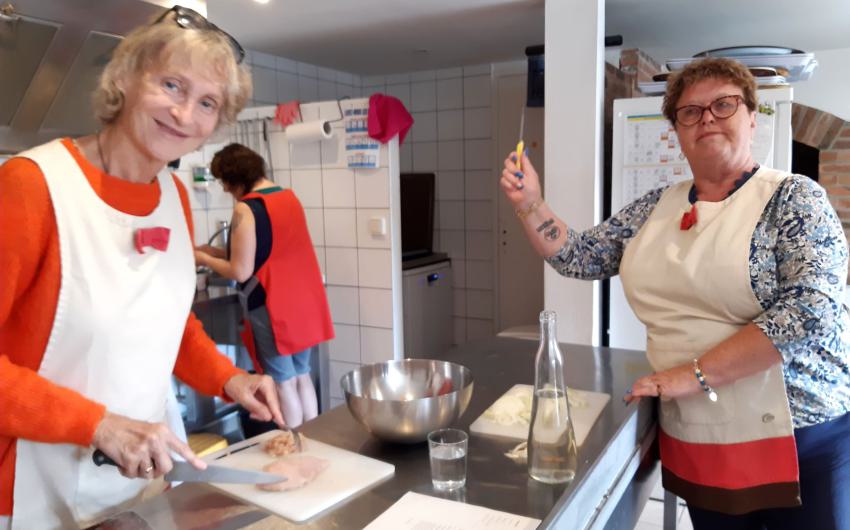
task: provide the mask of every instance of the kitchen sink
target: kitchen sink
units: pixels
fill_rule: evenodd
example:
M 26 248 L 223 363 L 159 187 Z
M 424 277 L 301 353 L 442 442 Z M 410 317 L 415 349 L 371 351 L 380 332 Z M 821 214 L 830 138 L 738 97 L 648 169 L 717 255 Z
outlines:
M 226 278 L 220 275 L 215 273 L 211 273 L 208 278 L 207 283 L 210 286 L 235 288 L 237 284 L 236 280 Z
M 195 269 L 198 276 L 198 289 L 203 289 L 208 286 L 217 287 L 221 287 L 236 288 L 237 284 L 236 280 L 229 279 L 224 277 L 205 266 L 202 266 Z

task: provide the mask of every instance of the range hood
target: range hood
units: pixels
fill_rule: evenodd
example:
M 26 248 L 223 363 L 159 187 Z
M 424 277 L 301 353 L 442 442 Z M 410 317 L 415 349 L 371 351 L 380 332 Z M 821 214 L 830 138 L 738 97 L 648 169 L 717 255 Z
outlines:
M 165 6 L 141 0 L 0 0 L 0 114 L 0 153 L 14 153 L 61 136 L 77 136 L 97 131 L 98 125 L 91 109 L 91 96 L 101 72 L 121 38 L 134 28 L 147 22 L 164 10 Z

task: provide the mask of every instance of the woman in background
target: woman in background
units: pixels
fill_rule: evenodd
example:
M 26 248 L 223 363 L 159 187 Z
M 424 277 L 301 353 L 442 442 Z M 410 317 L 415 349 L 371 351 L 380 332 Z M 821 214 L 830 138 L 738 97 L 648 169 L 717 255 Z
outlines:
M 286 424 L 293 427 L 318 416 L 316 393 L 310 375 L 310 349 L 317 344 L 332 339 L 334 334 L 321 274 L 307 227 L 303 208 L 293 192 L 281 188 L 266 177 L 265 163 L 260 155 L 240 144 L 230 144 L 217 153 L 211 162 L 211 171 L 222 183 L 224 189 L 238 201 L 234 208 L 228 250 L 206 246 L 196 248 L 196 260 L 199 265 L 205 265 L 221 275 L 238 281 L 245 318 L 243 340 L 259 371 L 272 376 L 276 383 Z

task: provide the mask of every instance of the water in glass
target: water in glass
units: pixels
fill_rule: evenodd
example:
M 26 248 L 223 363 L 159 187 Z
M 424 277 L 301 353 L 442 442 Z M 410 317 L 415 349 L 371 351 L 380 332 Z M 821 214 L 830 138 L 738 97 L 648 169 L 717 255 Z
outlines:
M 545 483 L 561 483 L 571 481 L 574 477 L 577 464 L 577 454 L 575 437 L 571 422 L 564 420 L 569 417 L 566 395 L 560 390 L 548 388 L 536 390 L 534 398 L 538 404 L 531 420 L 534 436 L 530 436 L 528 448 L 529 473 L 532 478 Z
M 445 490 L 458 488 L 465 485 L 466 477 L 466 450 L 462 447 L 446 445 L 436 447 L 431 450 L 430 458 L 432 480 L 435 488 Z

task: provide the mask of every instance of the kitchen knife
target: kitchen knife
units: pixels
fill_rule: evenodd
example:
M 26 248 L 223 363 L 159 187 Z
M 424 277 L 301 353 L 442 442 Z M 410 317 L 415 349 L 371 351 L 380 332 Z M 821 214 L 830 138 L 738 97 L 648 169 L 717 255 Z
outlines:
M 206 469 L 200 471 L 188 462 L 174 460 L 172 470 L 163 477 L 168 481 L 228 483 L 263 484 L 268 484 L 287 481 L 287 477 L 281 475 L 256 471 L 236 469 L 224 466 L 208 465 Z
M 173 469 L 164 476 L 165 481 L 232 483 L 259 484 L 268 484 L 287 481 L 287 477 L 277 474 L 256 471 L 236 469 L 224 466 L 209 465 L 203 470 L 198 469 L 188 462 L 173 460 Z M 105 464 L 118 466 L 117 464 L 100 450 L 96 450 L 92 457 L 94 463 L 99 466 Z

